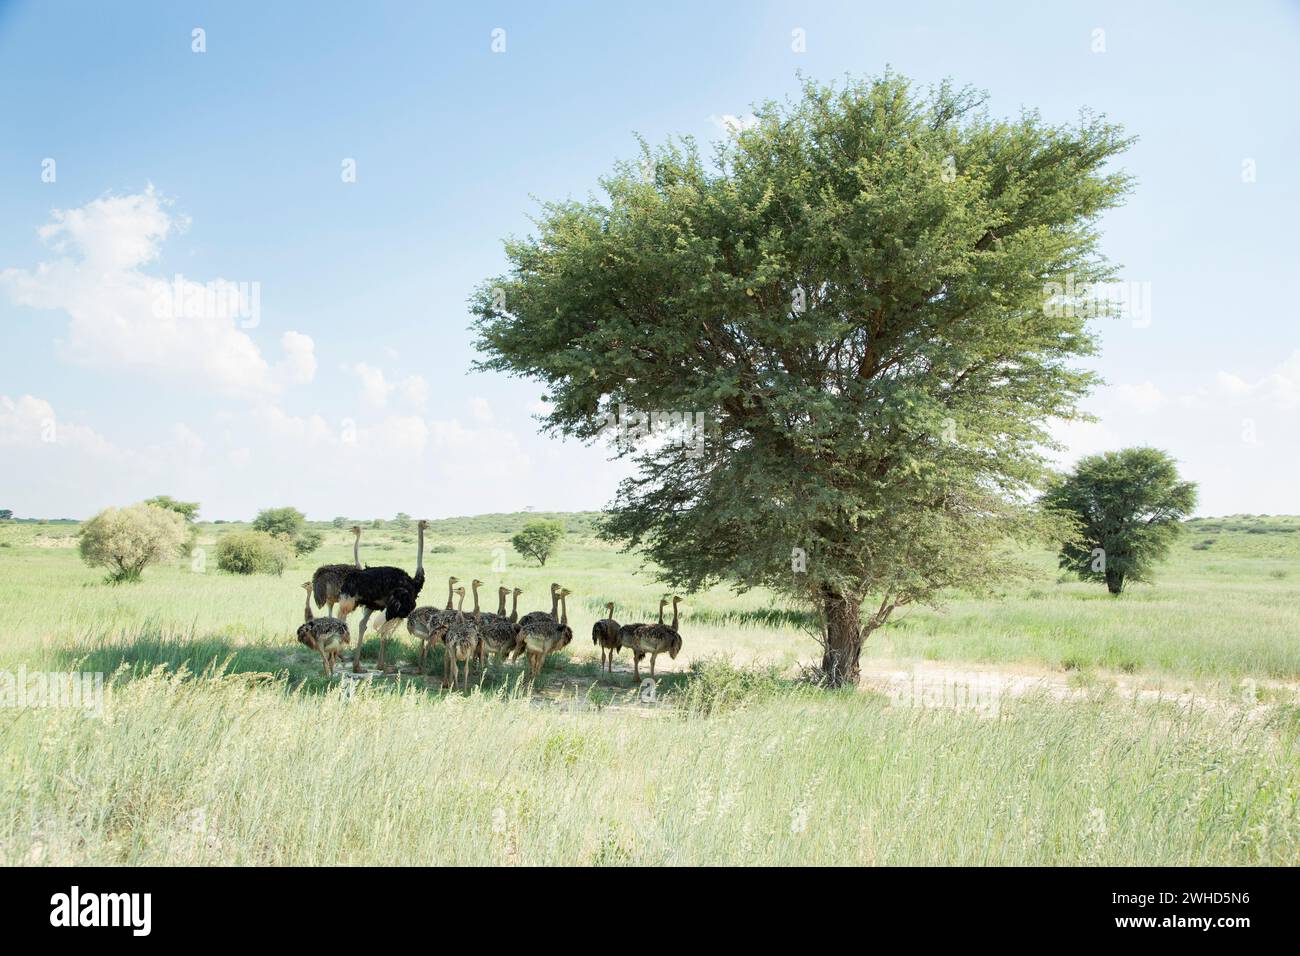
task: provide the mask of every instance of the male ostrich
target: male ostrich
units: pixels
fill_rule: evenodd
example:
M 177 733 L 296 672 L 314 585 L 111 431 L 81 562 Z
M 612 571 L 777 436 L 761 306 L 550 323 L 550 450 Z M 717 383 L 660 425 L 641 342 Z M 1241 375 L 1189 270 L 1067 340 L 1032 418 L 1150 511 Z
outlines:
M 336 662 L 343 646 L 350 643 L 350 632 L 346 622 L 332 617 L 313 618 L 311 607 L 313 592 L 313 582 L 305 582 L 302 586 L 307 592 L 305 604 L 305 623 L 299 626 L 297 633 L 297 641 L 320 653 L 326 676 L 331 676 Z
M 639 660 L 647 653 L 651 654 L 650 677 L 654 677 L 655 660 L 659 653 L 667 652 L 671 659 L 675 659 L 682 646 L 682 639 L 678 631 L 679 614 L 678 605 L 681 600 L 679 596 L 672 596 L 673 616 L 671 625 L 664 625 L 663 620 L 663 608 L 667 601 L 661 598 L 659 623 L 643 627 L 636 632 L 634 650 L 634 669 L 635 679 L 640 683 Z
M 608 618 L 594 622 L 592 630 L 592 642 L 601 648 L 601 665 L 612 674 L 612 663 L 614 656 L 622 647 L 620 639 L 620 627 L 613 617 L 614 603 L 609 601 L 605 606 L 608 612 Z
M 423 561 L 424 531 L 428 522 L 421 519 L 418 523 L 417 569 L 414 578 L 398 567 L 383 566 L 354 569 L 345 577 L 341 588 L 339 602 L 340 614 L 345 617 L 360 604 L 366 609 L 359 626 L 358 640 L 353 656 L 353 673 L 361 673 L 360 661 L 366 628 L 371 614 L 376 611 L 382 612 L 385 618 L 379 628 L 381 642 L 378 667 L 383 672 L 386 640 L 397 624 L 416 608 L 416 601 L 425 581 Z
M 468 679 L 471 661 L 477 652 L 480 641 L 480 629 L 481 613 L 478 607 L 477 587 L 482 583 L 476 580 L 472 582 L 475 599 L 475 609 L 472 617 L 466 617 L 463 611 L 465 590 L 463 585 L 455 590 L 459 597 L 456 619 L 447 631 L 445 639 L 446 649 L 444 673 L 444 684 L 450 676 L 450 685 L 454 689 L 456 685 L 460 662 L 464 663 L 463 689 L 468 690 Z
M 448 596 L 445 609 L 439 609 L 432 606 L 419 607 L 406 618 L 408 632 L 421 642 L 420 669 L 422 674 L 426 673 L 426 658 L 433 644 L 442 641 L 450 625 L 456 618 L 453 602 L 454 587 L 460 580 L 452 575 L 448 580 Z
M 359 541 L 361 533 L 361 526 L 354 526 L 350 529 L 354 536 L 354 565 L 342 564 L 329 564 L 318 567 L 313 574 L 311 585 L 317 609 L 329 608 L 329 615 L 334 617 L 334 607 L 338 603 L 343 580 L 350 571 L 362 569 L 359 554 Z

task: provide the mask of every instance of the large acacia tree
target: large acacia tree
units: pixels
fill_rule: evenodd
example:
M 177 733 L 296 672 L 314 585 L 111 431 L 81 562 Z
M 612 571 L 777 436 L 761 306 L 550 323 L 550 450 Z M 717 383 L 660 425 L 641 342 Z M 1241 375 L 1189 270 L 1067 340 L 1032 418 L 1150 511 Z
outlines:
M 811 601 L 820 613 L 824 675 L 830 685 L 856 682 L 862 641 L 901 605 L 933 601 L 945 588 L 987 588 L 1020 568 L 1004 547 L 1009 537 L 1039 530 L 1038 516 L 1021 505 L 1044 475 L 1045 421 L 1073 417 L 1093 378 L 1070 364 L 1094 348 L 1084 317 L 1102 312 L 1044 292 L 1053 283 L 1077 298 L 1112 272 L 1097 250 L 1096 218 L 1128 191 L 1128 178 L 1105 167 L 1129 142 L 1116 126 L 1089 115 L 1073 126 L 1051 126 L 1032 113 L 1011 122 L 988 117 L 980 95 L 946 86 L 921 94 L 900 76 L 887 75 L 834 88 L 806 81 L 800 99 L 758 107 L 754 126 L 727 138 L 707 162 L 691 139 L 643 149 L 640 161 L 616 165 L 598 198 L 543 205 L 535 236 L 507 242 L 508 273 L 483 283 L 473 300 L 482 366 L 545 382 L 551 406 L 543 424 L 549 432 L 591 440 L 612 436 L 615 455 L 632 457 L 636 474 L 622 484 L 604 524 L 605 534 L 647 552 L 674 587 L 698 588 L 723 579 L 742 589 L 762 585 Z M 709 425 L 702 441 L 651 439 L 610 427 L 614 417 L 631 413 L 703 414 Z

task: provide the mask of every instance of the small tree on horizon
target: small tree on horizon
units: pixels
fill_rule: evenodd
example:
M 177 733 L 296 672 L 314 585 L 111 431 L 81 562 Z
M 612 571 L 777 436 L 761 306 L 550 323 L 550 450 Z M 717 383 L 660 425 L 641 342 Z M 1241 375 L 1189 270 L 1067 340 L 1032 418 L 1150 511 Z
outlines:
M 81 557 L 89 566 L 108 568 L 110 583 L 137 582 L 148 565 L 174 557 L 186 542 L 187 530 L 184 520 L 178 512 L 144 503 L 119 509 L 111 507 L 101 511 L 81 526 L 78 544 Z
M 4 521 L 11 520 L 14 515 L 13 511 L 9 509 L 0 509 L 0 521 Z
M 1071 517 L 1078 534 L 1062 543 L 1058 565 L 1083 580 L 1104 582 L 1112 595 L 1120 595 L 1129 581 L 1150 582 L 1154 565 L 1166 557 L 1171 545 L 1183 529 L 1181 522 L 1193 512 L 1197 501 L 1196 484 L 1179 478 L 1175 460 L 1163 451 L 1148 447 L 1137 447 L 1082 458 L 1071 473 L 1059 477 L 1041 500 L 1047 507 Z
M 252 530 L 268 534 L 286 541 L 297 555 L 301 556 L 310 553 L 318 548 L 323 540 L 323 536 L 318 532 L 306 529 L 306 515 L 294 507 L 284 507 L 261 510 L 252 524 Z
M 525 557 L 537 560 L 540 566 L 545 566 L 546 560 L 556 552 L 565 532 L 563 523 L 557 520 L 538 519 L 529 521 L 511 539 L 511 544 L 518 553 Z
M 822 672 L 827 686 L 857 683 L 863 640 L 903 605 L 936 603 L 947 589 L 987 591 L 1028 570 L 1002 544 L 1044 532 L 1048 519 L 1021 504 L 1047 476 L 1048 421 L 1073 418 L 1096 376 L 1071 364 L 1095 349 L 1087 319 L 1114 311 L 1086 289 L 1115 277 L 1098 248 L 1097 218 L 1125 196 L 1130 179 L 1107 165 L 1131 143 L 1116 125 L 1086 114 L 1076 126 L 1048 124 L 1032 112 L 1008 121 L 987 116 L 981 95 L 945 85 L 924 95 L 902 77 L 890 74 L 834 87 L 807 81 L 797 100 L 756 106 L 754 125 L 717 145 L 707 159 L 690 138 L 651 149 L 601 179 L 604 196 L 543 205 L 534 236 L 507 241 L 508 272 L 484 282 L 474 296 L 480 367 L 538 380 L 547 390 L 543 431 L 590 442 L 604 440 L 635 465 L 602 524 L 603 535 L 647 554 L 671 586 L 697 590 L 725 580 L 739 590 L 764 586 L 814 606 L 822 622 Z M 643 435 L 643 415 L 690 416 L 702 440 Z

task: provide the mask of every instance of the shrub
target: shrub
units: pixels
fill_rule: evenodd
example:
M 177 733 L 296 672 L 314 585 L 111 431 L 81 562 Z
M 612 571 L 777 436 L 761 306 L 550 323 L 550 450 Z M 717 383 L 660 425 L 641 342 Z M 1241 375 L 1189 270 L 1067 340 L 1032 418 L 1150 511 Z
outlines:
M 237 574 L 271 573 L 281 575 L 291 557 L 292 549 L 289 543 L 282 538 L 260 531 L 233 532 L 221 538 L 217 546 L 217 565 L 221 570 Z
M 300 533 L 292 542 L 293 549 L 296 555 L 301 556 L 309 554 L 319 548 L 323 540 L 323 535 L 319 532 L 307 530 Z
M 260 511 L 252 526 L 255 531 L 265 532 L 289 543 L 295 554 L 300 556 L 308 554 L 317 549 L 323 541 L 323 536 L 318 532 L 307 530 L 305 526 L 305 515 L 291 506 Z
M 79 549 L 84 562 L 93 567 L 109 568 L 109 581 L 119 583 L 139 580 L 144 569 L 150 564 L 173 557 L 185 545 L 188 536 L 184 518 L 174 511 L 142 503 L 121 509 L 109 508 L 100 512 L 82 526 L 79 537 Z

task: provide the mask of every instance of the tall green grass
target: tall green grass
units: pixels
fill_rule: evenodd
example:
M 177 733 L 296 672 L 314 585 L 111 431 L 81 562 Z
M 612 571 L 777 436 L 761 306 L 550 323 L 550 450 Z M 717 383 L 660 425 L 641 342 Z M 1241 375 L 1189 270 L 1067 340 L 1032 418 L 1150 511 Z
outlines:
M 440 522 L 429 537 L 427 603 L 442 604 L 447 574 L 525 587 L 524 611 L 544 607 L 550 580 L 570 586 L 574 645 L 548 662 L 541 694 L 521 692 L 518 667 L 493 667 L 469 695 L 442 693 L 435 683 L 405 677 L 352 686 L 320 677 L 318 659 L 293 640 L 305 596 L 298 586 L 318 563 L 351 558 L 347 532 L 328 529 L 326 547 L 278 577 L 235 577 L 189 562 L 149 568 L 141 584 L 113 587 L 79 561 L 67 525 L 0 525 L 0 577 L 6 584 L 0 670 L 100 671 L 113 675 L 106 714 L 0 707 L 0 863 L 492 863 L 1300 864 L 1300 710 L 1279 692 L 1250 707 L 1227 699 L 1187 706 L 1129 699 L 1096 680 L 1083 701 L 1009 697 L 993 718 L 970 710 L 895 707 L 878 694 L 814 690 L 795 675 L 818 651 L 806 632 L 810 615 L 760 592 L 687 595 L 682 656 L 660 660 L 659 700 L 642 706 L 626 670 L 602 677 L 587 635 L 609 599 L 621 621 L 653 619 L 662 589 L 636 559 L 592 538 L 582 521 L 547 568 L 528 567 L 509 550 L 508 537 L 527 515 Z M 1113 670 L 1157 682 L 1247 677 L 1300 681 L 1300 539 L 1289 520 L 1242 517 L 1186 534 L 1154 585 L 1111 600 L 1101 588 L 1058 578 L 1050 553 L 1033 553 L 1041 578 L 992 601 L 953 595 L 944 610 L 910 611 L 870 638 L 867 661 L 1003 662 L 1030 669 Z M 366 531 L 362 560 L 413 567 L 414 532 Z M 204 526 L 198 545 L 210 554 L 219 535 L 239 525 Z M 408 661 L 417 650 L 399 629 L 395 655 Z
M 816 692 L 716 667 L 690 698 L 646 712 L 591 707 L 582 699 L 547 705 L 509 694 L 433 697 L 417 689 L 296 690 L 219 670 L 199 678 L 158 672 L 115 683 L 106 720 L 67 711 L 12 711 L 0 714 L 5 742 L 0 789 L 0 862 L 127 864 L 928 864 L 1292 864 L 1300 862 L 1296 713 L 1277 707 L 1267 720 L 1102 699 L 1066 706 L 1044 700 L 1012 701 L 997 720 L 962 712 L 894 709 L 873 695 Z

